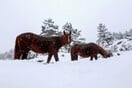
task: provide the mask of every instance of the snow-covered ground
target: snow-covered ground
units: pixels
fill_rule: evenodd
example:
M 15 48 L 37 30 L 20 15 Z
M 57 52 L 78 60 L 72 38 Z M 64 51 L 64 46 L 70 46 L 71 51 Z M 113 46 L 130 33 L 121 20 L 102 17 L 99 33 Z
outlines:
M 43 64 L 47 61 L 47 56 L 42 56 L 42 57 L 31 60 L 5 60 L 0 60 L 0 88 L 132 88 L 132 51 L 128 51 L 130 52 L 126 52 L 119 56 L 115 56 L 107 59 L 101 58 L 97 59 L 99 60 L 90 61 L 89 58 L 81 59 L 77 61 L 71 62 L 69 53 L 64 55 L 66 56 L 62 57 L 62 54 L 60 54 L 59 53 L 60 61 L 56 63 L 53 59 L 50 64 Z M 40 63 L 36 61 L 43 58 L 45 61 Z

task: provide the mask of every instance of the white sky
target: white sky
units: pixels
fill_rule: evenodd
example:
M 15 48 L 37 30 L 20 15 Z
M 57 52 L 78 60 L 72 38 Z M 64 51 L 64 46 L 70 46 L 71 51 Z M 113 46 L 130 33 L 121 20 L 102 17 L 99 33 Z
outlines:
M 108 29 L 108 30 L 112 32 L 114 31 L 116 32 L 128 30 L 132 28 L 132 1 L 130 0 L 0 0 L 0 32 L 1 32 L 0 36 L 1 40 L 0 47 L 0 52 L 4 52 L 10 50 L 8 49 L 14 48 L 15 37 L 19 34 L 25 32 L 34 32 L 39 34 L 41 31 L 41 26 L 44 19 L 51 18 L 55 21 L 56 24 L 60 26 L 60 29 L 66 22 L 70 22 L 72 23 L 74 28 L 79 28 L 77 29 L 82 30 L 82 35 L 86 38 L 88 42 L 94 42 L 96 39 L 97 27 L 99 23 L 104 23 Z

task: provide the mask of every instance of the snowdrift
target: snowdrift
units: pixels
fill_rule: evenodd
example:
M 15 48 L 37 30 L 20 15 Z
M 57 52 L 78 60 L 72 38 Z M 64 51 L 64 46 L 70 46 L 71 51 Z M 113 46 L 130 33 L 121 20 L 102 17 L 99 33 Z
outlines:
M 130 52 L 132 51 L 126 52 L 119 56 L 115 56 L 107 59 L 101 58 L 100 58 L 96 61 L 97 60 L 90 61 L 89 57 L 84 59 L 81 58 L 77 61 L 71 62 L 69 54 L 65 54 L 62 58 L 63 54 L 59 53 L 60 61 L 56 63 L 52 58 L 52 63 L 48 64 L 43 64 L 47 61 L 47 56 L 45 56 L 38 58 L 30 60 L 15 60 L 17 61 L 11 60 L 0 60 L 0 88 L 132 88 L 132 69 L 131 71 L 132 65 L 132 61 L 131 56 L 132 58 L 132 52 Z M 41 60 L 42 58 L 45 62 L 37 62 L 37 60 Z

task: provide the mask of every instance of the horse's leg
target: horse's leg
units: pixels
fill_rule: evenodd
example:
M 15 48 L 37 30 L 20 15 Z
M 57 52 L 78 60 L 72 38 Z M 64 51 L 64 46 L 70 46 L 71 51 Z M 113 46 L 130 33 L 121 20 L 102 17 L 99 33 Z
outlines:
M 91 56 L 90 59 L 91 62 L 93 60 L 93 56 Z
M 17 59 L 22 59 L 20 58 L 21 56 L 21 52 L 15 52 L 14 57 L 15 61 Z
M 21 57 L 23 53 L 23 51 L 21 49 L 16 52 L 15 50 L 14 56 L 15 61 L 17 59 L 23 59 Z
M 71 55 L 71 60 L 73 61 L 78 60 L 78 55 L 74 54 L 76 55 Z
M 29 50 L 28 48 L 23 54 L 22 56 L 22 60 L 27 59 L 28 54 Z
M 21 49 L 20 51 L 18 44 L 18 39 L 16 39 L 16 42 L 14 52 L 14 59 L 16 60 L 17 59 L 21 59 L 20 57 L 21 55 L 21 51 L 20 53 Z
M 54 57 L 56 62 L 59 61 L 58 54 L 59 53 L 54 53 Z
M 27 59 L 27 57 L 28 53 L 26 52 L 24 52 L 22 56 L 22 60 Z
M 95 56 L 95 60 L 97 60 L 98 59 L 96 54 Z
M 78 60 L 78 55 L 76 50 L 75 52 L 74 48 L 72 51 L 71 49 L 71 60 L 73 61 Z
M 75 58 L 77 61 L 78 59 L 78 55 L 76 53 Z
M 49 63 L 53 54 L 52 53 L 48 53 L 48 56 L 47 63 Z

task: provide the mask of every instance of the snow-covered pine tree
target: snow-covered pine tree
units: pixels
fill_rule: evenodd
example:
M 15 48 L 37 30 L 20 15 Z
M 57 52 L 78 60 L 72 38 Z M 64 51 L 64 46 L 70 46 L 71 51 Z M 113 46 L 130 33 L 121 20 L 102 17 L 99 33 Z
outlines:
M 113 41 L 114 39 L 111 32 L 110 33 L 104 24 L 99 24 L 98 28 L 97 26 L 98 32 L 98 38 L 97 43 L 102 46 L 106 47 L 113 44 Z
M 129 32 L 130 36 L 130 39 L 128 40 L 132 40 L 132 30 L 131 28 Z
M 130 33 L 132 37 L 132 29 L 130 29 Z
M 126 39 L 132 40 L 131 29 L 130 31 L 126 31 L 124 34 L 123 38 Z
M 128 30 L 130 31 L 125 31 L 124 33 L 118 32 L 120 33 L 115 33 L 114 31 L 113 35 L 113 38 L 116 40 L 127 39 L 132 40 L 132 29 Z
M 55 25 L 53 20 L 49 18 L 50 19 L 45 19 L 43 22 L 42 29 L 42 33 L 41 31 L 40 35 L 45 36 L 47 37 L 56 35 L 60 35 L 61 33 L 59 30 L 59 26 Z
M 121 32 L 117 33 L 114 32 L 113 35 L 114 40 L 118 40 L 123 39 L 123 34 Z

